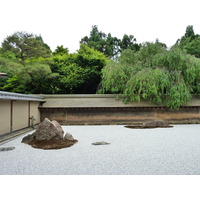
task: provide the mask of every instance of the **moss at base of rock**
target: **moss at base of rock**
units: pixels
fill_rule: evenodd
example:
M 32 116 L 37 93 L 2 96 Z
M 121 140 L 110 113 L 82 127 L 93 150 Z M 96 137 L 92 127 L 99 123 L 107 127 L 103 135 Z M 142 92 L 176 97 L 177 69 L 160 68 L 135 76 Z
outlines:
M 31 145 L 33 148 L 37 148 L 46 150 L 53 149 L 58 149 L 70 147 L 79 141 L 77 140 L 66 140 L 68 139 L 62 140 L 40 140 L 32 139 L 34 140 L 30 140 L 26 142 L 24 141 L 21 142 L 24 143 Z

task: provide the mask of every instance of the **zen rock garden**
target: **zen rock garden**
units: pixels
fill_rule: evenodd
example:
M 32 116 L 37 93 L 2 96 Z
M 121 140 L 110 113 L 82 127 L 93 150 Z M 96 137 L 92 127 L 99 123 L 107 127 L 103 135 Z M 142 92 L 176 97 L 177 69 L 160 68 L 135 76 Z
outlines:
M 72 135 L 68 133 L 67 132 L 64 136 L 64 132 L 60 124 L 56 121 L 50 121 L 49 119 L 45 118 L 45 120 L 41 123 L 39 125 L 35 132 L 26 136 L 22 139 L 22 143 L 28 144 L 35 148 L 45 149 L 57 149 L 66 148 L 71 146 L 78 142 L 78 140 L 74 139 Z
M 49 149 L 58 149 L 70 147 L 79 141 L 75 139 L 74 139 L 72 135 L 70 133 L 66 133 L 64 136 L 64 132 L 60 124 L 56 121 L 55 120 L 51 121 L 49 119 L 45 118 L 45 120 L 41 123 L 39 125 L 35 132 L 26 136 L 22 139 L 22 143 L 28 144 L 35 148 L 38 148 L 46 150 Z M 110 143 L 103 141 L 99 142 L 95 142 L 91 144 L 93 145 L 106 145 L 110 144 Z
M 56 121 L 55 120 L 51 121 L 49 119 L 45 118 L 45 120 L 41 123 L 39 125 L 35 132 L 26 136 L 22 139 L 22 143 L 28 144 L 32 146 L 34 148 L 38 148 L 46 150 L 49 149 L 58 149 L 70 147 L 79 141 L 75 139 L 74 139 L 72 135 L 69 133 L 64 134 L 64 132 L 60 124 Z M 143 123 L 141 126 L 124 126 L 127 128 L 138 129 L 159 128 L 165 128 L 174 127 L 169 125 L 166 121 L 162 121 L 158 120 L 160 121 L 152 121 Z M 110 143 L 103 141 L 99 141 L 92 143 L 92 145 L 109 145 Z M 6 149 L 2 149 L 2 151 L 4 150 Z

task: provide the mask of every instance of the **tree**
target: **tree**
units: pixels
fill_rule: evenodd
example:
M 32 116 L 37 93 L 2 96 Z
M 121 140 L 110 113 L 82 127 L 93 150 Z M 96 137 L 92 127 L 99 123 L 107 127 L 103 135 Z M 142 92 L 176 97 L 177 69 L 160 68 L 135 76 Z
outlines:
M 193 27 L 194 26 L 191 25 L 187 26 L 186 31 L 184 35 L 184 36 L 181 37 L 181 39 L 177 40 L 176 45 L 178 45 L 181 49 L 185 50 L 188 54 L 194 55 L 195 57 L 200 58 L 200 35 L 196 34 L 195 33 L 193 29 Z
M 86 36 L 85 37 L 81 39 L 80 43 L 83 44 L 87 44 L 89 47 L 94 48 L 94 49 L 103 53 L 105 48 L 106 42 L 105 44 L 106 34 L 98 30 L 98 28 L 95 24 L 95 26 L 92 26 L 92 29 L 90 33 L 90 37 Z
M 79 93 L 96 93 L 97 88 L 101 80 L 101 72 L 102 68 L 106 65 L 107 61 L 107 59 L 105 55 L 95 50 L 90 48 L 86 45 L 84 44 L 83 43 L 77 53 L 72 54 L 56 55 L 52 57 L 53 61 L 51 65 L 51 68 L 54 73 L 59 73 L 59 76 L 57 80 L 56 87 L 58 88 L 57 92 L 60 93 L 70 94 Z
M 141 46 L 140 51 L 136 52 L 129 49 L 123 51 L 117 62 L 111 61 L 102 69 L 102 93 L 112 93 L 123 94 L 124 102 L 131 101 L 141 101 L 141 99 L 146 99 L 157 104 L 163 104 L 171 109 L 179 109 L 181 105 L 186 105 L 190 98 L 191 94 L 200 94 L 200 80 L 199 76 L 200 72 L 200 60 L 192 56 L 187 54 L 179 48 L 173 48 L 168 50 L 158 43 L 153 44 L 151 43 L 146 43 Z
M 158 38 L 157 38 L 155 42 L 157 44 L 158 44 L 166 49 L 167 49 L 167 45 L 164 43 L 160 42 Z
M 140 47 L 141 46 L 136 43 L 136 37 L 135 39 L 133 35 L 129 35 L 129 37 L 126 33 L 123 37 L 122 40 L 112 36 L 111 33 L 109 33 L 107 34 L 101 31 L 99 31 L 97 25 L 93 26 L 92 27 L 89 38 L 88 36 L 83 37 L 80 42 L 82 44 L 87 44 L 89 47 L 101 52 L 111 59 L 115 59 L 119 56 L 122 51 L 128 48 L 133 50 L 138 51 Z
M 136 43 L 136 37 L 135 39 L 133 35 L 129 35 L 129 36 L 126 34 L 125 33 L 120 43 L 121 52 L 122 51 L 126 49 L 130 49 L 136 52 L 137 51 L 140 49 L 140 45 Z
M 190 38 L 185 39 L 184 44 L 181 44 L 182 49 L 183 49 L 189 54 L 193 55 L 198 58 L 200 58 L 200 37 L 197 37 L 191 40 Z
M 6 73 L 9 79 L 11 77 L 20 70 L 23 66 L 18 60 L 12 52 L 8 51 L 4 52 L 6 53 L 0 53 L 0 72 Z M 3 90 L 3 88 L 7 83 L 7 79 L 0 79 L 0 90 Z
M 186 28 L 186 31 L 184 37 L 186 38 L 190 38 L 195 36 L 194 29 L 193 31 L 193 26 L 192 25 L 188 25 Z
M 57 46 L 56 50 L 53 52 L 53 55 L 60 55 L 69 54 L 69 52 L 68 48 L 64 48 L 62 44 L 61 46 Z
M 51 55 L 51 51 L 49 46 L 43 42 L 43 40 L 41 36 L 38 36 L 31 33 L 21 32 L 16 32 L 12 35 L 7 37 L 3 42 L 1 51 L 4 52 L 9 51 L 13 53 L 16 57 L 21 59 L 23 62 L 28 58 L 29 58 L 36 57 L 34 58 L 43 57 L 50 57 Z
M 49 66 L 49 65 L 42 64 L 38 63 L 33 63 L 22 67 L 19 71 L 15 73 L 16 74 L 9 78 L 8 77 L 7 84 L 2 88 L 7 91 L 25 93 L 30 94 L 28 93 L 35 94 L 45 94 L 52 93 L 55 89 L 53 84 L 54 80 L 54 79 L 58 78 L 58 74 L 52 72 Z

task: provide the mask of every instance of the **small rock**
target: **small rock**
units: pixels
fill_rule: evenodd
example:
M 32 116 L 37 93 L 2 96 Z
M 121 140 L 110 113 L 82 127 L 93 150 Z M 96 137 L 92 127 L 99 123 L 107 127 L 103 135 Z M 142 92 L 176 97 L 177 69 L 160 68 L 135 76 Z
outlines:
M 74 140 L 73 136 L 69 133 L 66 133 L 64 137 L 64 139 L 70 140 L 70 141 Z
M 16 148 L 14 147 L 2 147 L 1 146 L 0 151 L 7 151 L 14 150 Z
M 95 142 L 91 144 L 93 145 L 109 145 L 110 143 L 103 141 L 99 142 Z

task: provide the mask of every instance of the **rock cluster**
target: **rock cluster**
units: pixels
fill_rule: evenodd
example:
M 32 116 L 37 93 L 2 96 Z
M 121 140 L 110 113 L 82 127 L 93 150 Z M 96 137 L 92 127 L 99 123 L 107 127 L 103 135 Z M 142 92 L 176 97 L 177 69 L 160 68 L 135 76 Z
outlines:
M 151 121 L 143 123 L 142 127 L 145 128 L 151 128 L 166 127 L 170 127 L 168 122 L 161 120 L 154 120 L 156 121 Z
M 131 126 L 124 126 L 127 128 L 137 129 L 141 129 L 156 128 L 170 128 L 174 126 L 170 126 L 168 122 L 161 120 L 154 120 L 156 121 L 151 121 L 145 122 L 140 126 L 133 126 L 135 125 Z
M 68 133 L 65 134 L 65 136 L 64 136 L 64 132 L 60 124 L 56 121 L 50 121 L 49 119 L 45 118 L 45 120 L 41 123 L 39 125 L 35 132 L 26 136 L 22 139 L 22 143 L 25 143 L 30 145 L 35 148 L 48 149 L 59 149 L 69 147 L 75 144 L 79 140 L 74 139 L 72 135 Z

